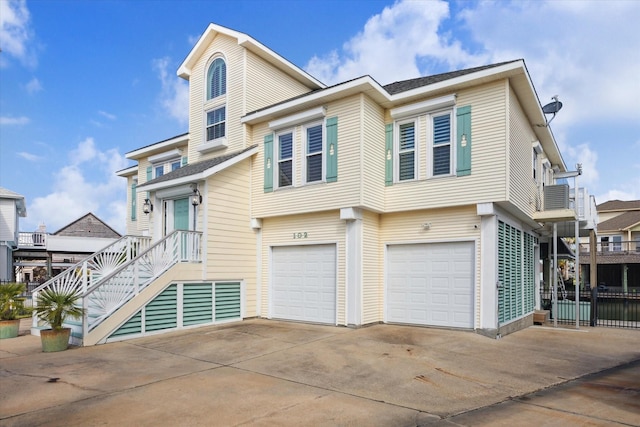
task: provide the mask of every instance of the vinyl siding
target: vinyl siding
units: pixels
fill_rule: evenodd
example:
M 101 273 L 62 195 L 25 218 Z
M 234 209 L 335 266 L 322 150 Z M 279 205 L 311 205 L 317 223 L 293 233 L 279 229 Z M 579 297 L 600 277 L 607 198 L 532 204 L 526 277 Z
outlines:
M 481 246 L 480 237 L 480 229 L 474 229 L 475 224 L 480 226 L 480 218 L 476 214 L 476 207 L 474 205 L 455 208 L 438 209 L 386 214 L 380 216 L 380 250 L 384 253 L 386 244 L 443 242 L 455 240 L 459 241 L 466 240 L 475 242 L 474 264 L 475 270 L 474 304 L 475 320 L 475 326 L 480 325 L 480 305 L 481 301 L 480 284 L 480 274 L 481 270 L 480 259 Z M 380 283 L 385 283 L 386 260 L 382 260 L 380 264 L 385 267 L 380 269 Z M 422 226 L 426 221 L 432 225 L 429 230 L 424 230 Z M 381 298 L 384 298 L 384 287 L 381 287 Z
M 249 188 L 250 160 L 248 159 L 234 166 L 216 174 L 209 178 L 207 183 L 206 204 L 208 217 L 205 234 L 206 244 L 206 269 L 205 276 L 207 281 L 244 281 L 246 288 L 246 313 L 250 316 L 255 315 L 256 303 L 256 234 L 250 227 L 249 205 Z M 202 217 L 198 217 L 198 221 L 202 222 Z M 202 229 L 200 224 L 197 229 Z
M 262 237 L 262 277 L 261 300 L 261 312 L 264 317 L 268 317 L 269 309 L 271 271 L 270 246 L 287 246 L 317 244 L 337 244 L 336 276 L 337 284 L 336 300 L 337 304 L 337 324 L 346 325 L 345 299 L 345 221 L 341 220 L 339 211 L 334 210 L 313 214 L 285 216 L 274 218 L 267 218 L 263 220 Z M 293 234 L 307 232 L 307 239 L 294 239 Z
M 13 199 L 0 199 L 0 241 L 14 241 L 16 238 L 18 220 L 17 219 L 16 201 Z
M 505 123 L 506 119 L 507 86 L 505 81 L 500 81 L 457 92 L 456 106 L 471 106 L 472 145 L 471 160 L 472 166 L 470 175 L 462 177 L 451 176 L 425 179 L 427 171 L 427 153 L 429 148 L 426 138 L 427 127 L 425 118 L 420 115 L 419 126 L 419 168 L 420 180 L 400 183 L 385 187 L 385 208 L 387 212 L 450 206 L 458 206 L 481 202 L 502 201 L 507 199 L 505 174 L 506 170 L 505 150 L 507 138 Z M 387 121 L 393 121 L 388 116 Z
M 310 89 L 299 82 L 290 77 L 250 51 L 246 51 L 246 74 L 245 113 L 251 112 L 259 109 L 310 91 Z
M 363 211 L 363 231 L 362 254 L 363 258 L 362 269 L 362 324 L 366 324 L 383 321 L 383 281 L 381 280 L 383 268 L 383 253 L 380 243 L 379 233 L 380 231 L 380 215 L 369 211 Z
M 361 112 L 360 114 L 361 97 L 358 95 L 327 105 L 326 118 L 338 117 L 338 175 L 337 182 L 302 185 L 302 171 L 304 150 L 301 132 L 302 125 L 296 126 L 294 145 L 294 172 L 295 182 L 294 186 L 275 190 L 270 193 L 264 193 L 263 187 L 264 171 L 264 136 L 272 132 L 265 123 L 255 126 L 253 130 L 254 138 L 252 144 L 259 144 L 260 150 L 253 164 L 252 183 L 252 217 L 262 218 L 266 217 L 326 210 L 360 205 L 361 172 L 360 168 Z
M 510 172 L 508 176 L 509 190 L 509 201 L 514 204 L 521 210 L 531 216 L 535 210 L 538 196 L 537 186 L 533 178 L 532 155 L 533 151 L 532 144 L 537 139 L 524 113 L 514 92 L 510 90 L 509 97 L 509 152 Z M 541 166 L 537 169 L 541 171 Z
M 385 132 L 384 109 L 379 106 L 369 97 L 362 95 L 362 108 L 361 112 L 363 116 L 361 138 L 361 150 L 360 159 L 361 163 L 360 170 L 362 174 L 362 198 L 361 205 L 376 211 L 382 211 L 384 208 L 384 193 L 383 188 L 385 184 Z
M 192 72 L 189 83 L 189 123 L 190 141 L 188 155 L 190 164 L 203 160 L 221 155 L 227 151 L 234 151 L 244 148 L 243 131 L 239 118 L 244 114 L 243 107 L 243 52 L 244 48 L 237 44 L 237 40 L 222 34 L 218 34 L 194 66 Z M 213 103 L 206 101 L 206 75 L 208 66 L 212 57 L 220 54 L 224 57 L 227 69 L 227 87 L 226 104 L 226 137 L 228 148 L 202 154 L 196 150 L 205 142 L 205 111 L 212 107 Z

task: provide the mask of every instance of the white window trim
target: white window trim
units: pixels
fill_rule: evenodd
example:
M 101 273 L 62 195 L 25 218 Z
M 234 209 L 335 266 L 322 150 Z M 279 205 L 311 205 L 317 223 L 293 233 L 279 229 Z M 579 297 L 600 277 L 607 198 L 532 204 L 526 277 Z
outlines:
M 228 76 L 228 62 L 226 57 L 222 53 L 218 52 L 209 58 L 204 69 L 204 75 L 205 89 L 203 95 L 204 99 L 203 101 L 205 105 L 214 102 L 218 102 L 227 96 L 228 88 L 228 77 L 225 83 L 226 89 L 225 93 L 216 97 L 208 99 L 208 86 L 209 82 L 208 79 L 208 75 L 209 69 L 215 60 L 220 59 L 224 61 L 227 72 L 227 78 Z
M 308 123 L 302 126 L 303 140 L 303 181 L 305 185 L 309 185 L 326 182 L 326 125 L 325 120 Z M 321 180 L 308 182 L 307 171 L 307 163 L 309 154 L 308 149 L 308 137 L 307 130 L 312 127 L 315 127 L 320 125 L 322 133 L 322 143 L 320 153 L 322 157 L 321 168 Z M 295 138 L 294 140 L 294 146 L 295 144 Z
M 225 98 L 224 102 L 220 102 L 212 103 L 205 108 L 203 118 L 203 141 L 197 150 L 201 153 L 205 153 L 228 147 L 227 139 L 228 129 L 228 110 Z M 211 112 L 225 107 L 225 117 L 224 121 L 225 125 L 225 136 L 211 140 L 207 140 L 208 125 L 207 122 L 207 115 Z
M 182 157 L 182 150 L 178 149 L 174 149 L 169 151 L 152 156 L 148 156 L 148 161 L 153 164 L 161 163 L 178 158 Z
M 427 122 L 426 126 L 427 130 L 427 145 L 428 149 L 427 154 L 427 178 L 431 179 L 435 179 L 455 176 L 455 172 L 454 165 L 456 165 L 457 156 L 456 143 L 456 138 L 457 120 L 454 108 L 445 108 L 437 111 L 432 111 L 427 114 Z M 435 116 L 440 116 L 448 112 L 450 116 L 450 139 L 449 146 L 450 152 L 449 173 L 447 174 L 434 175 L 433 170 L 434 149 L 435 147 L 433 135 L 434 128 L 433 125 L 433 120 Z
M 394 160 L 394 183 L 402 183 L 415 181 L 419 179 L 420 173 L 419 175 L 420 141 L 420 126 L 418 116 L 401 120 L 397 120 L 394 124 Z M 400 141 L 400 126 L 407 123 L 411 123 L 413 121 L 414 125 L 414 179 L 400 180 Z
M 308 110 L 286 117 L 272 121 L 268 123 L 269 128 L 274 131 L 279 132 L 287 128 L 293 127 L 297 125 L 323 118 L 326 116 L 326 109 L 323 107 L 319 107 Z
M 456 98 L 455 94 L 449 95 L 421 102 L 411 104 L 395 108 L 390 110 L 390 114 L 393 119 L 396 120 L 402 119 L 437 110 L 451 108 L 455 106 Z
M 275 166 L 273 169 L 274 177 L 273 179 L 274 189 L 284 189 L 296 187 L 296 132 L 296 128 L 289 128 L 287 129 L 283 129 L 274 135 L 274 160 Z M 292 147 L 291 162 L 292 166 L 291 175 L 291 185 L 285 186 L 280 186 L 279 182 L 280 156 L 280 135 L 291 134 L 292 142 Z

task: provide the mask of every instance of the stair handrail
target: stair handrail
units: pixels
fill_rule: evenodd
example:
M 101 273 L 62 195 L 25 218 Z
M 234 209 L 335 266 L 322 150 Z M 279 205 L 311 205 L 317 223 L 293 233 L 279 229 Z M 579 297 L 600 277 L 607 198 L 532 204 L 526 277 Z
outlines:
M 82 268 L 82 275 L 83 279 L 82 283 L 85 288 L 83 291 L 88 287 L 87 278 L 87 263 L 91 260 L 95 259 L 112 248 L 127 240 L 128 245 L 131 241 L 136 240 L 150 242 L 152 237 L 145 236 L 126 235 L 106 246 L 102 249 L 84 258 L 74 265 L 68 268 L 59 274 L 46 281 L 31 291 L 36 293 L 48 287 L 58 279 L 74 274 L 77 274 L 77 269 Z M 129 256 L 130 251 L 127 251 L 127 256 Z M 127 248 L 128 249 L 132 247 L 129 244 Z M 67 288 L 67 290 L 72 290 L 71 288 Z M 73 290 L 77 289 L 75 286 Z
M 83 319 L 83 336 L 85 336 L 112 314 L 157 278 L 178 262 L 201 262 L 202 251 L 201 244 L 202 232 L 181 230 L 176 230 L 155 243 L 132 259 L 122 264 L 115 270 L 104 276 L 97 282 L 87 289 L 83 294 L 83 307 L 85 313 Z M 161 269 L 156 271 L 144 282 L 130 283 L 133 287 L 133 293 L 128 294 L 129 298 L 120 301 L 99 317 L 99 321 L 89 325 L 89 318 L 90 310 L 88 305 L 90 296 L 130 266 L 144 260 L 146 256 L 165 244 L 170 240 L 174 240 L 181 243 L 185 241 L 192 243 L 191 251 L 185 251 L 180 243 L 180 250 L 176 250 L 176 247 L 172 247 L 175 255 L 172 260 L 164 265 Z M 184 240 L 182 236 L 187 237 L 191 235 L 198 240 L 194 240 L 188 239 Z M 185 253 L 190 256 L 184 257 Z M 137 275 L 134 280 L 138 279 Z
M 138 243 L 142 246 L 151 242 L 151 237 L 147 236 L 142 236 L 126 235 L 106 246 L 102 249 L 86 257 L 74 265 L 35 288 L 32 292 L 32 296 L 34 307 L 37 305 L 38 293 L 44 289 L 55 287 L 62 291 L 78 291 L 78 289 L 86 290 L 90 285 L 92 278 L 87 276 L 89 263 L 95 261 L 103 254 L 109 253 L 116 247 L 121 246 L 119 251 L 114 252 L 122 254 L 121 249 L 125 249 L 126 260 L 132 253 L 133 243 Z M 38 327 L 39 322 L 35 310 L 32 316 L 32 327 Z M 112 261 L 117 260 L 112 258 Z

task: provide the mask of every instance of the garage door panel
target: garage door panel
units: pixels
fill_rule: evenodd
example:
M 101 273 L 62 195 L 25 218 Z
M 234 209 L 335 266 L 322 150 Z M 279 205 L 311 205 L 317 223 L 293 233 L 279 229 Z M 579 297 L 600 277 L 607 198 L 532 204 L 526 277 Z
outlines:
M 272 257 L 273 272 L 272 285 L 272 317 L 276 318 L 324 323 L 335 323 L 336 285 L 336 252 L 335 245 L 310 245 L 305 246 L 277 247 L 273 248 Z
M 473 290 L 474 286 L 473 243 L 469 242 L 396 245 L 389 246 L 387 254 L 388 263 L 387 286 L 387 320 L 393 322 L 469 328 L 473 327 Z

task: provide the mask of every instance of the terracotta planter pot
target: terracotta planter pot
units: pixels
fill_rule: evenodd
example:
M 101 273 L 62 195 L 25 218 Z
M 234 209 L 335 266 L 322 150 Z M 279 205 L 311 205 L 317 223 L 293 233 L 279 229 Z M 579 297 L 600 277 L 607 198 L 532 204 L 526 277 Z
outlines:
M 18 318 L 14 320 L 0 320 L 0 339 L 10 338 L 14 338 L 18 336 L 20 320 Z
M 49 330 L 41 330 L 40 332 L 42 347 L 43 352 L 54 352 L 66 350 L 68 347 L 71 330 L 70 328 L 63 328 L 59 330 L 47 329 Z

